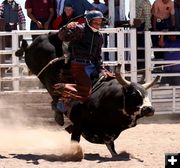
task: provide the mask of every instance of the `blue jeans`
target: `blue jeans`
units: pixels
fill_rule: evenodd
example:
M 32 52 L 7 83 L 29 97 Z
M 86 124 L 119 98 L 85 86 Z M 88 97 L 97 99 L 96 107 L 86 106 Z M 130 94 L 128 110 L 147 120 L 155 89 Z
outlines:
M 87 64 L 85 67 L 85 72 L 89 78 L 91 78 L 93 74 L 97 73 L 96 68 L 94 64 Z
M 44 30 L 42 29 L 44 28 L 40 29 L 39 29 L 36 23 L 32 21 L 31 20 L 30 26 L 30 30 Z M 46 19 L 38 19 L 38 21 L 39 21 L 43 24 L 48 20 Z
M 171 27 L 170 20 L 171 19 L 166 19 L 162 20 L 160 22 L 156 22 L 156 27 L 158 31 L 161 31 L 165 29 L 169 29 Z

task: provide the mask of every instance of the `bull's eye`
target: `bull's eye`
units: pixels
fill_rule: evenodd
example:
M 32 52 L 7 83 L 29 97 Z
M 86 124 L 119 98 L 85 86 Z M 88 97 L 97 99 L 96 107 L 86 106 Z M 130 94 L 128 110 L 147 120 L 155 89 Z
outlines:
M 132 94 L 132 96 L 136 96 L 137 95 L 134 91 Z
M 140 107 L 142 105 L 143 101 L 143 99 L 139 92 L 134 92 L 132 93 L 132 97 L 134 104 L 135 105 L 137 106 L 135 107 Z

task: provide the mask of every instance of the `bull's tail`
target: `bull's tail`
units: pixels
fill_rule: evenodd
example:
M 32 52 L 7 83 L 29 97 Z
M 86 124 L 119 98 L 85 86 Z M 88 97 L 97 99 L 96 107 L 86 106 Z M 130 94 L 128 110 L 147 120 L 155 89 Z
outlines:
M 23 57 L 26 50 L 28 46 L 28 45 L 27 41 L 23 39 L 22 42 L 22 43 L 19 50 L 16 51 L 15 54 L 17 57 L 22 58 Z

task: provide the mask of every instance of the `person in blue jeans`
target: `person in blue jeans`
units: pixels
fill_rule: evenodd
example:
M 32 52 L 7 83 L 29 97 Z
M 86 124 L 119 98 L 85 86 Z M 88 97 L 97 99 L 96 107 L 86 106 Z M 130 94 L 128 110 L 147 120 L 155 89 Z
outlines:
M 161 36 L 160 39 L 159 44 L 161 47 L 168 48 L 180 48 L 180 38 L 179 38 L 175 35 L 170 35 L 166 38 L 165 36 Z M 165 60 L 175 60 L 173 61 L 177 60 L 180 60 L 180 51 L 167 51 L 163 53 L 164 59 Z M 163 77 L 161 83 L 168 83 L 170 85 L 179 85 L 180 83 L 180 78 L 179 76 L 175 76 L 173 77 Z M 173 66 L 168 66 L 164 68 L 164 71 L 167 73 L 179 73 L 180 71 L 180 65 L 171 65 Z M 171 28 L 170 31 L 172 31 Z

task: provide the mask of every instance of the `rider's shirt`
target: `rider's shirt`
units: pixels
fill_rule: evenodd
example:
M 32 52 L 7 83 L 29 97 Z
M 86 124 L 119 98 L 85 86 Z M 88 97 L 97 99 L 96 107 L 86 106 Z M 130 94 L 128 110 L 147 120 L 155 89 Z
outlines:
M 62 41 L 70 41 L 69 48 L 71 55 L 71 59 L 79 59 L 90 60 L 94 65 L 99 66 L 101 63 L 102 58 L 101 55 L 101 50 L 103 42 L 103 38 L 101 33 L 99 32 L 94 32 L 85 24 L 80 24 L 82 25 L 78 25 L 75 29 L 72 30 L 65 27 L 61 28 L 59 32 L 59 36 Z

